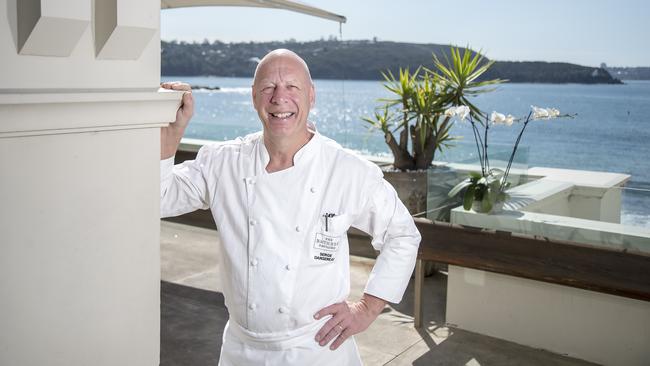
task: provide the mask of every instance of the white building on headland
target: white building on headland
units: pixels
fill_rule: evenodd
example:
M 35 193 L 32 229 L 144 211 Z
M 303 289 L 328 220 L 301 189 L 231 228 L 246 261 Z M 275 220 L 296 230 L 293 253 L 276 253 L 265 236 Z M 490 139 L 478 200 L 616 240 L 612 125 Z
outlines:
M 181 93 L 159 91 L 160 73 L 160 0 L 0 0 L 0 365 L 47 365 L 51 366 L 102 365 L 159 365 L 160 307 L 159 219 L 159 128 L 174 120 Z M 222 5 L 252 6 L 288 9 L 342 22 L 345 18 L 294 1 L 274 0 L 244 1 L 164 0 L 161 6 Z

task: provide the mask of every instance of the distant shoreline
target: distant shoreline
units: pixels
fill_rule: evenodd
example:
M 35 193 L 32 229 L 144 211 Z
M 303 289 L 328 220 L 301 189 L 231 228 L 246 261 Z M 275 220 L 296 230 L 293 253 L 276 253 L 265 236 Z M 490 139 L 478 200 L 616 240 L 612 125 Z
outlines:
M 629 82 L 650 82 L 650 80 L 625 79 L 615 83 L 585 83 L 565 82 L 561 83 L 555 82 L 541 82 L 519 81 L 507 81 L 507 83 L 514 84 L 526 84 L 549 85 L 621 85 L 625 85 Z M 191 77 L 206 78 L 235 78 L 252 79 L 252 75 L 246 76 L 218 75 L 169 75 L 161 74 L 161 77 L 170 78 L 178 78 L 178 80 L 183 80 L 183 78 Z M 379 82 L 383 82 L 383 80 L 377 79 L 348 79 L 326 78 L 322 78 L 312 77 L 314 81 L 322 80 L 329 81 L 356 81 Z M 214 85 L 207 86 L 203 85 L 192 85 L 192 89 L 202 89 L 211 91 L 220 90 L 224 86 Z
M 161 41 L 161 75 L 244 77 L 252 75 L 259 59 L 272 49 L 281 48 L 289 48 L 301 55 L 309 65 L 313 78 L 329 80 L 382 80 L 382 72 L 389 70 L 396 74 L 400 68 L 408 68 L 413 71 L 420 66 L 433 67 L 433 53 L 441 60 L 449 58 L 449 45 L 390 42 L 321 40 L 310 42 L 293 42 L 229 43 L 215 42 L 193 43 Z M 496 61 L 492 67 L 483 75 L 483 79 L 501 78 L 514 83 L 567 84 L 621 84 L 620 80 L 613 77 L 605 67 L 591 67 L 558 62 L 508 61 Z

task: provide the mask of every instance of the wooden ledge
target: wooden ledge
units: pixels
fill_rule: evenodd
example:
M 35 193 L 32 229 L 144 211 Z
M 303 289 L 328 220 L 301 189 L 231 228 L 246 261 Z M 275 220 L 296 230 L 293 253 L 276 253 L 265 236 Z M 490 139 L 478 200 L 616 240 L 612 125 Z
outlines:
M 636 299 L 650 302 L 650 256 L 642 253 L 631 253 L 622 249 L 618 250 L 571 242 L 551 240 L 502 232 L 490 231 L 431 221 L 423 219 L 414 219 L 423 239 L 418 254 L 418 259 L 428 260 L 551 283 Z

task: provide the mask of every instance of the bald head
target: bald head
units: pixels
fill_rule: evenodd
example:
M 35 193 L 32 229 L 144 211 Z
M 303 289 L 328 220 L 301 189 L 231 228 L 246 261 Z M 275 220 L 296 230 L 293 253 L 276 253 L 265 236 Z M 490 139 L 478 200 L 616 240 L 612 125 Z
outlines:
M 265 143 L 278 146 L 302 146 L 310 135 L 307 124 L 310 109 L 314 106 L 315 98 L 315 89 L 306 63 L 294 52 L 284 49 L 279 49 L 271 52 L 262 59 L 256 69 L 252 91 L 253 104 L 264 127 L 264 135 Z
M 286 49 L 277 49 L 270 52 L 261 59 L 257 66 L 255 71 L 253 84 L 256 84 L 259 80 L 260 70 L 266 67 L 270 64 L 277 62 L 283 62 L 296 64 L 303 71 L 306 78 L 311 84 L 312 82 L 310 72 L 308 66 L 304 60 L 294 52 L 290 50 Z

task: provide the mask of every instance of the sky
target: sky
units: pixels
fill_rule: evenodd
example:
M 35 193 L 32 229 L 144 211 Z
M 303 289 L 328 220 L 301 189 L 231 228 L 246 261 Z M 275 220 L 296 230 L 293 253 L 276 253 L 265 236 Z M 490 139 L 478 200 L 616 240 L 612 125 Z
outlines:
M 472 49 L 481 50 L 488 58 L 497 60 L 567 62 L 590 66 L 598 66 L 603 62 L 610 66 L 650 66 L 650 1 L 638 0 L 541 0 L 535 1 L 489 0 L 467 0 L 463 1 L 415 0 L 394 1 L 380 0 L 304 0 L 303 2 L 347 17 L 347 22 L 342 27 L 343 40 L 371 39 L 375 37 L 381 41 L 448 44 L 463 46 L 469 45 Z M 339 36 L 339 23 L 285 10 L 235 7 L 193 7 L 178 9 L 166 9 L 161 12 L 161 39 L 168 41 L 197 41 L 250 42 L 295 40 L 306 41 Z

